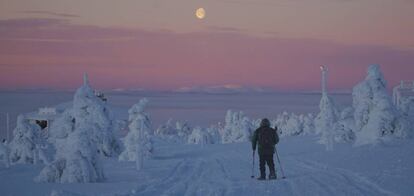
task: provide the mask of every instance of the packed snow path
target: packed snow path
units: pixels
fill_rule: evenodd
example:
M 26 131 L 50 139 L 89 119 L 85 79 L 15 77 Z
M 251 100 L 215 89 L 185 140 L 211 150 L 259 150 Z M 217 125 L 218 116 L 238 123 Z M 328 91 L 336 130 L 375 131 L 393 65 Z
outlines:
M 147 169 L 146 173 L 158 174 L 157 177 L 140 182 L 137 189 L 133 191 L 135 195 L 247 195 L 330 195 L 393 195 L 393 194 L 381 188 L 358 174 L 342 169 L 331 168 L 320 163 L 304 159 L 300 159 L 300 156 L 289 156 L 282 152 L 282 162 L 287 178 L 274 181 L 259 181 L 250 178 L 252 165 L 250 145 L 246 143 L 244 144 L 208 145 L 203 147 L 198 145 L 191 146 L 185 145 L 172 150 L 170 146 L 161 147 L 154 157 L 154 161 L 163 164 L 168 162 L 168 167 L 161 167 L 158 165 L 147 165 Z M 255 170 L 257 175 L 258 168 L 256 163 Z M 279 168 L 277 177 L 281 176 Z
M 144 168 L 140 171 L 135 170 L 135 162 L 120 162 L 116 159 L 103 159 L 106 181 L 97 183 L 75 183 L 71 184 L 49 183 L 35 183 L 32 179 L 38 175 L 43 166 L 39 165 L 24 164 L 14 165 L 9 168 L 0 167 L 0 195 L 16 195 L 20 196 L 49 195 L 53 191 L 57 191 L 60 196 L 74 195 L 125 196 L 132 196 L 167 195 L 171 196 L 198 195 L 204 196 L 213 195 L 244 195 L 248 196 L 255 195 L 353 195 L 412 195 L 414 184 L 414 147 L 414 141 L 409 141 L 389 146 L 378 146 L 374 148 L 370 146 L 354 148 L 348 144 L 336 145 L 334 151 L 330 152 L 325 151 L 325 147 L 316 143 L 317 138 L 305 136 L 282 138 L 278 149 L 285 173 L 287 178 L 274 181 L 259 181 L 250 178 L 252 166 L 251 148 L 249 143 L 198 145 L 170 144 L 157 140 L 153 157 L 144 162 Z M 258 160 L 256 155 L 255 175 L 258 175 Z M 282 177 L 278 166 L 278 177 Z

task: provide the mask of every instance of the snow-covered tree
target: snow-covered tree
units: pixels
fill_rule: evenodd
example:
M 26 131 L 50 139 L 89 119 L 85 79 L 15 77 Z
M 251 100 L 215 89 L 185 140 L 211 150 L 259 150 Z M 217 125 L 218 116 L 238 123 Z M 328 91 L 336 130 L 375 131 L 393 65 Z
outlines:
M 214 143 L 211 138 L 209 134 L 206 130 L 201 128 L 202 127 L 196 127 L 189 136 L 188 139 L 188 143 L 191 144 L 202 144 L 200 145 L 210 144 Z
M 91 135 L 89 132 L 93 127 L 94 125 L 86 121 L 78 120 L 77 122 L 78 116 L 70 114 L 73 110 L 67 110 L 62 118 L 66 118 L 69 116 L 74 116 L 72 121 L 58 120 L 65 123 L 60 126 L 55 124 L 55 129 L 66 130 L 67 132 L 54 138 L 56 150 L 55 160 L 46 166 L 34 180 L 40 182 L 78 183 L 93 182 L 103 181 L 104 177 L 103 170 L 100 164 L 99 157 L 97 150 L 96 143 L 91 139 Z M 69 131 L 65 128 L 72 127 Z
M 93 90 L 90 86 L 86 75 L 85 77 L 84 85 L 79 88 L 75 93 L 73 105 L 76 123 L 87 123 L 91 125 L 88 133 L 92 136 L 90 137 L 97 146 L 99 152 L 105 156 L 113 156 L 118 154 L 120 150 L 118 141 L 113 132 L 113 126 L 112 121 L 110 118 L 109 111 L 104 102 L 99 98 L 95 95 Z
M 36 145 L 39 144 L 44 143 L 43 139 L 40 134 L 40 128 L 37 124 L 32 124 L 27 120 L 25 119 L 23 115 L 19 115 L 17 119 L 17 125 L 13 132 L 14 136 L 12 140 L 9 145 L 10 149 L 10 161 L 13 163 L 32 163 L 32 164 L 36 163 L 37 155 Z
M 243 112 L 234 112 L 230 110 L 228 110 L 225 119 L 225 125 L 223 130 L 221 131 L 222 135 L 222 139 L 223 143 L 240 142 L 249 141 L 252 133 L 253 131 L 253 127 L 251 122 L 248 117 L 245 116 Z
M 356 145 L 371 144 L 375 144 L 393 134 L 397 118 L 397 113 L 395 108 L 391 101 L 391 99 L 387 92 L 386 86 L 386 82 L 378 65 L 371 65 L 368 69 L 368 73 L 365 79 L 353 88 L 353 103 L 355 124 L 356 136 Z
M 278 128 L 278 132 L 280 137 L 289 136 L 295 136 L 305 134 L 309 134 L 314 131 L 314 118 L 312 114 L 303 115 L 305 114 L 303 114 L 297 115 L 293 113 L 289 114 L 289 113 L 285 111 L 278 115 L 277 116 L 277 117 L 272 124 L 276 125 Z
M 303 120 L 301 123 L 300 117 L 292 113 L 287 121 L 285 130 L 283 131 L 284 135 L 288 135 L 292 136 L 299 135 L 303 132 Z
M 129 114 L 129 131 L 127 135 L 124 139 L 124 150 L 119 157 L 119 161 L 139 161 L 144 156 L 151 156 L 153 148 L 152 143 L 150 137 L 150 133 L 152 133 L 151 125 L 151 121 L 148 114 L 144 111 L 148 101 L 145 97 L 136 104 L 131 107 L 128 112 Z
M 287 135 L 288 135 L 287 133 L 289 132 L 288 121 L 290 117 L 288 113 L 288 112 L 285 111 L 280 114 L 278 114 L 276 119 L 275 122 L 275 123 L 278 128 L 278 132 L 280 137 Z
M 39 182 L 81 183 L 92 182 L 96 182 L 104 180 L 104 174 L 101 166 L 98 152 L 103 155 L 112 155 L 118 147 L 116 140 L 110 128 L 110 121 L 107 115 L 106 110 L 102 103 L 96 98 L 85 77 L 84 85 L 77 90 L 74 97 L 73 108 L 68 109 L 57 119 L 51 125 L 49 141 L 55 145 L 56 153 L 54 161 L 47 165 L 36 178 L 35 180 Z
M 317 131 L 321 136 L 319 143 L 323 144 L 325 145 L 327 150 L 333 150 L 334 134 L 335 128 L 335 124 L 337 120 L 337 110 L 331 98 L 325 93 L 324 93 L 320 101 L 320 112 L 317 116 L 315 120 L 315 127 Z

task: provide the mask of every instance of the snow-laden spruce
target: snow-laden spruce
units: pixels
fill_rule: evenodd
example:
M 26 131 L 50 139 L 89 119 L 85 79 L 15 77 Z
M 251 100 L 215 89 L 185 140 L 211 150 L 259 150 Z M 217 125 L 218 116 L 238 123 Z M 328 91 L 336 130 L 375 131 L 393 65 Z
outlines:
M 113 122 L 110 117 L 109 111 L 104 102 L 99 98 L 95 95 L 93 90 L 90 86 L 87 77 L 85 77 L 84 85 L 79 88 L 76 92 L 74 98 L 73 105 L 74 111 L 74 115 L 81 118 L 76 118 L 76 121 L 82 121 L 91 125 L 88 133 L 92 135 L 90 137 L 97 146 L 99 153 L 101 153 L 105 156 L 111 156 L 118 155 L 119 151 L 119 144 L 117 139 L 115 136 L 113 128 Z
M 251 135 L 254 130 L 252 123 L 245 115 L 242 111 L 238 112 L 234 112 L 230 110 L 228 110 L 226 114 L 224 128 L 220 129 L 220 133 L 222 137 L 222 142 L 224 143 L 241 142 L 250 141 L 250 139 Z
M 153 133 L 152 128 L 151 121 L 148 114 L 144 111 L 148 102 L 147 98 L 143 98 L 136 104 L 131 107 L 128 112 L 129 114 L 129 131 L 124 140 L 124 151 L 120 154 L 119 159 L 121 161 L 136 161 L 138 162 L 142 160 L 144 156 L 151 156 L 153 148 L 151 140 L 151 134 Z
M 353 88 L 353 103 L 355 124 L 356 140 L 356 145 L 375 144 L 390 138 L 390 136 L 397 132 L 406 132 L 405 127 L 399 126 L 398 115 L 397 111 L 394 105 L 392 104 L 391 99 L 387 92 L 386 86 L 386 82 L 378 65 L 372 65 L 368 68 L 368 72 L 365 79 Z
M 327 150 L 333 150 L 334 134 L 334 127 L 337 120 L 338 113 L 333 101 L 328 94 L 324 93 L 321 98 L 320 103 L 320 111 L 319 113 L 315 119 L 315 127 L 317 131 L 317 133 L 321 135 L 319 142 L 320 143 L 325 145 Z
M 13 132 L 14 136 L 12 140 L 9 145 L 10 149 L 10 161 L 13 163 L 29 163 L 34 164 L 38 162 L 38 146 L 44 144 L 45 142 L 44 138 L 40 134 L 41 131 L 39 125 L 30 123 L 27 119 L 25 119 L 23 115 L 19 115 L 17 119 L 17 125 Z
M 110 122 L 105 109 L 94 94 L 87 81 L 86 77 L 84 85 L 77 90 L 74 97 L 73 108 L 68 109 L 57 119 L 51 125 L 49 141 L 55 145 L 56 153 L 54 161 L 47 165 L 36 178 L 35 180 L 39 182 L 79 183 L 94 182 L 98 182 L 104 180 L 104 174 L 101 166 L 98 152 L 108 156 L 115 152 L 118 147 L 116 140 L 110 129 Z
M 97 145 L 91 137 L 94 135 L 89 132 L 93 130 L 95 125 L 91 122 L 80 120 L 84 117 L 85 113 L 79 111 L 75 112 L 76 109 L 69 109 L 64 112 L 60 118 L 55 121 L 60 123 L 54 125 L 54 135 L 53 140 L 56 149 L 56 153 L 54 161 L 47 165 L 36 178 L 35 180 L 39 182 L 79 183 L 96 182 L 104 180 L 103 170 L 100 164 L 99 154 L 97 154 Z

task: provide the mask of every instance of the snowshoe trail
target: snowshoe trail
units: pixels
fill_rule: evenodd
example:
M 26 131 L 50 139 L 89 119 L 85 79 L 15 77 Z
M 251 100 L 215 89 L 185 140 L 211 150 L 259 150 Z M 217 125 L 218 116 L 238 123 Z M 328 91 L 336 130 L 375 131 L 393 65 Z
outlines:
M 281 180 L 280 171 L 278 168 L 278 179 L 261 181 L 250 178 L 251 173 L 251 160 L 248 155 L 248 145 L 234 145 L 222 145 L 201 147 L 199 146 L 184 146 L 186 149 L 176 158 L 171 157 L 172 161 L 167 158 L 161 158 L 157 160 L 171 163 L 167 172 L 163 172 L 163 175 L 156 175 L 160 178 L 149 182 L 139 182 L 139 187 L 134 195 L 212 195 L 216 196 L 233 195 L 272 195 L 276 194 L 289 195 L 373 195 L 377 196 L 384 195 L 396 195 L 383 189 L 367 179 L 360 175 L 346 170 L 335 168 L 331 168 L 325 165 L 307 160 L 298 159 L 297 157 L 291 158 L 287 155 L 283 156 L 283 163 L 287 178 Z M 148 173 L 154 172 L 160 174 L 160 171 L 153 171 L 149 168 Z M 179 153 L 178 149 L 174 149 L 174 153 Z M 256 168 L 256 177 L 258 172 L 258 168 Z

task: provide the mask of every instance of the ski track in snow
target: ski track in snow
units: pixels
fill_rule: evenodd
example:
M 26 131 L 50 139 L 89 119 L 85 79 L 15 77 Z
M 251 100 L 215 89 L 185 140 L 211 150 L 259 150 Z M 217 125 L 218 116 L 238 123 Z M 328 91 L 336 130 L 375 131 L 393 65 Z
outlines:
M 189 156 L 184 156 L 173 162 L 169 170 L 166 174 L 151 182 L 140 182 L 137 188 L 132 195 L 140 195 L 144 196 L 149 195 L 182 195 L 186 196 L 195 195 L 210 195 L 214 196 L 237 195 L 272 195 L 276 194 L 285 195 L 356 195 L 373 195 L 377 196 L 386 195 L 396 195 L 380 187 L 362 176 L 358 174 L 344 169 L 332 168 L 314 161 L 305 160 L 294 157 L 281 157 L 287 179 L 279 179 L 275 181 L 259 181 L 250 178 L 251 173 L 251 159 L 247 159 L 246 148 L 226 148 L 226 144 L 218 148 L 214 148 L 214 151 L 207 146 L 203 148 L 198 146 L 187 146 L 187 154 L 189 148 L 192 151 L 210 151 L 202 156 L 190 156 L 195 152 L 191 152 Z M 256 156 L 255 172 L 257 177 L 258 169 L 258 157 Z M 281 177 L 280 169 L 277 169 L 278 177 Z M 276 164 L 277 168 L 281 167 Z

